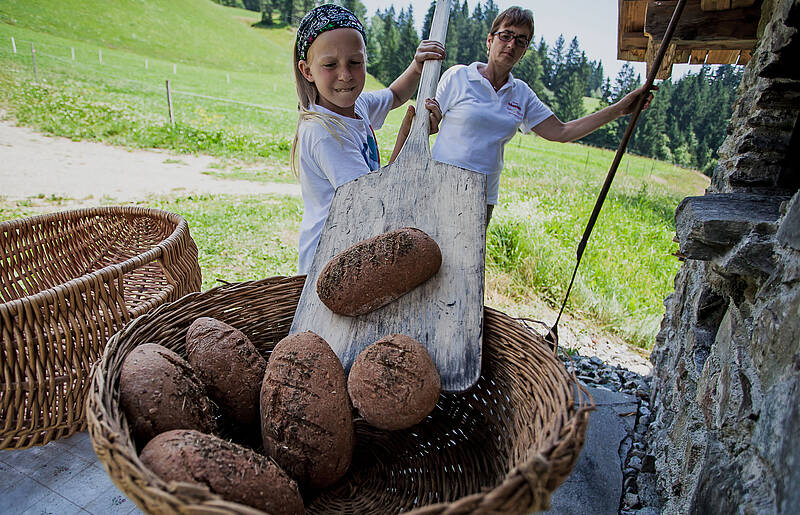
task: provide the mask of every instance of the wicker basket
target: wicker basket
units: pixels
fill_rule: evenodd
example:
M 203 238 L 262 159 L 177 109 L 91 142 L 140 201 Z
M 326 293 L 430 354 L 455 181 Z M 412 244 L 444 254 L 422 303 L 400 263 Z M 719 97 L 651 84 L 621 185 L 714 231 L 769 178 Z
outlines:
M 382 432 L 358 422 L 354 460 L 346 477 L 338 484 L 306 499 L 307 513 L 395 513 L 408 510 L 416 514 L 463 513 L 524 513 L 547 508 L 550 494 L 570 472 L 583 445 L 591 399 L 575 382 L 542 339 L 503 313 L 487 308 L 485 312 L 485 333 L 482 375 L 477 385 L 465 394 L 443 394 L 433 413 L 421 423 L 406 431 Z M 138 345 L 156 341 L 185 357 L 184 337 L 191 322 L 202 315 L 218 318 L 242 330 L 265 356 L 288 331 L 303 287 L 304 275 L 227 285 L 169 303 L 134 321 L 112 337 L 94 373 L 87 406 L 89 429 L 96 453 L 116 485 L 142 509 L 152 513 L 262 513 L 242 505 L 224 501 L 203 487 L 181 483 L 165 483 L 139 462 L 127 422 L 119 407 L 118 384 L 123 359 Z
M 130 207 L 104 207 L 61 212 L 0 223 L 0 365 L 2 372 L 0 389 L 0 449 L 20 449 L 43 444 L 85 429 L 84 405 L 92 366 L 99 358 L 108 339 L 127 322 L 157 306 L 199 289 L 201 279 L 196 247 L 189 234 L 187 223 L 178 215 L 159 210 Z

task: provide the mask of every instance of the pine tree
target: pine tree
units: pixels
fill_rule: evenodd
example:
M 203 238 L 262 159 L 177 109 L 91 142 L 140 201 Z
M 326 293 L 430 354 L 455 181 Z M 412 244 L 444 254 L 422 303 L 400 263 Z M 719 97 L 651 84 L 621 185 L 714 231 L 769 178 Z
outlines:
M 383 22 L 381 17 L 377 14 L 369 19 L 365 25 L 367 61 L 367 72 L 377 78 L 380 67 L 381 59 L 381 46 L 380 42 L 383 32 Z
M 359 0 L 340 0 L 342 6 L 354 13 L 358 19 L 362 21 L 362 23 L 366 23 L 366 18 L 367 10 L 363 3 Z
M 545 69 L 544 84 L 550 89 L 554 91 L 562 85 L 558 81 L 561 77 L 560 72 L 564 65 L 565 60 L 564 47 L 565 41 L 562 34 L 560 34 L 557 39 L 553 47 L 548 50 L 548 57 L 547 66 Z
M 427 12 L 423 20 L 423 23 L 421 37 L 423 39 L 429 39 L 430 31 L 432 24 L 433 17 L 436 5 L 436 0 L 432 0 Z
M 574 80 L 568 80 L 559 88 L 555 92 L 555 97 L 556 101 L 555 110 L 556 115 L 563 121 L 570 121 L 582 117 L 585 113 L 584 101 L 583 100 L 585 89 L 585 84 L 576 77 Z
M 493 0 L 487 0 L 485 6 L 483 10 L 483 16 L 485 23 L 485 29 L 482 34 L 482 37 L 485 38 L 489 31 L 494 20 L 498 15 L 500 11 L 498 6 L 494 2 Z
M 409 62 L 401 64 L 398 54 L 399 44 L 399 36 L 397 24 L 395 17 L 394 6 L 390 6 L 383 14 L 377 13 L 381 16 L 383 24 L 381 38 L 381 48 L 380 61 L 378 65 L 377 76 L 378 80 L 383 84 L 388 86 L 394 79 L 400 75 Z
M 399 34 L 398 41 L 397 60 L 403 65 L 403 69 L 409 64 L 414 57 L 415 53 L 420 41 L 414 25 L 413 14 L 413 7 L 410 3 L 407 11 L 401 9 L 398 19 L 398 30 Z M 402 69 L 398 74 L 402 73 Z
M 273 7 L 272 0 L 260 0 L 261 24 L 264 25 L 273 25 Z

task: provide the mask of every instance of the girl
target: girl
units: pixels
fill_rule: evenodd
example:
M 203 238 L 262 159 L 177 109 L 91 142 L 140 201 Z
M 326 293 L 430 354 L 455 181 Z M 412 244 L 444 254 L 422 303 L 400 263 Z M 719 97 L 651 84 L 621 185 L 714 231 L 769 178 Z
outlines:
M 292 149 L 292 169 L 299 172 L 304 209 L 300 230 L 298 274 L 304 274 L 308 272 L 336 188 L 381 167 L 380 158 L 373 129 L 380 129 L 389 111 L 405 103 L 416 90 L 424 60 L 444 58 L 444 47 L 436 41 L 422 41 L 410 65 L 389 87 L 378 91 L 362 93 L 366 77 L 365 33 L 361 23 L 348 9 L 332 4 L 326 4 L 311 10 L 300 23 L 294 49 L 295 74 L 300 113 L 297 130 Z M 441 117 L 434 101 L 426 100 L 433 128 Z

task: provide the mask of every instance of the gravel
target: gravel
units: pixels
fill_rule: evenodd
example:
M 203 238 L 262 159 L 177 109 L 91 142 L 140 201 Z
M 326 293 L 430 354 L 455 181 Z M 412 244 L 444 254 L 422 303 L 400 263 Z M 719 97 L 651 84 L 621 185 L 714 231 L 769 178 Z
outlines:
M 590 386 L 631 395 L 637 398 L 637 411 L 635 424 L 621 444 L 619 449 L 623 478 L 623 485 L 618 514 L 623 515 L 659 515 L 660 507 L 655 490 L 655 457 L 649 453 L 649 446 L 646 436 L 652 415 L 650 401 L 651 375 L 643 376 L 620 365 L 610 365 L 596 356 L 588 357 L 573 353 L 572 355 L 562 354 L 560 358 L 569 372 L 574 371 L 580 381 Z

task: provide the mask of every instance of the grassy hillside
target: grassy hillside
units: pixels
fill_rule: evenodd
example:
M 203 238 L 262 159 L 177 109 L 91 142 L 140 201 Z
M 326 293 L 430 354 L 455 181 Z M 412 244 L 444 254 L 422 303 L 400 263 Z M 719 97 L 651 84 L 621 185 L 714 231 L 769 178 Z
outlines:
M 238 71 L 275 70 L 289 65 L 291 45 L 287 43 L 295 36 L 290 28 L 269 32 L 269 37 L 250 29 L 250 25 L 261 19 L 257 13 L 224 7 L 206 0 L 116 0 L 112 2 L 73 0 L 50 1 L 46 0 L 4 0 L 0 8 L 0 22 L 22 29 L 53 36 L 65 40 L 80 41 L 88 45 L 119 50 L 166 61 Z
M 246 11 L 222 7 L 207 0 L 123 0 L 107 3 L 96 0 L 79 1 L 4 0 L 0 5 L 0 112 L 24 125 L 77 140 L 88 139 L 137 148 L 164 148 L 179 152 L 200 152 L 220 157 L 220 163 L 206 173 L 262 181 L 295 181 L 289 167 L 289 150 L 296 123 L 296 98 L 290 60 L 294 29 L 281 26 L 265 29 L 252 27 L 260 15 Z M 518 134 L 507 146 L 500 200 L 487 236 L 487 303 L 517 316 L 531 316 L 532 299 L 539 296 L 555 306 L 561 301 L 574 264 L 576 247 L 614 153 L 577 144 L 553 144 L 535 136 Z M 570 313 L 587 317 L 641 346 L 651 345 L 679 264 L 675 257 L 673 209 L 684 196 L 701 193 L 709 181 L 699 173 L 630 154 L 623 159 L 617 178 L 587 248 L 569 307 Z M 199 248 L 205 288 L 213 286 L 217 277 L 231 281 L 295 272 L 297 233 L 302 208 L 297 198 L 211 197 L 154 198 L 143 204 L 172 210 L 187 216 Z M 33 199 L 13 204 L 0 198 L 0 219 L 15 218 L 41 210 L 58 210 L 60 204 Z M 404 109 L 396 109 L 377 134 L 384 162 L 390 153 Z M 165 81 L 170 80 L 176 125 L 169 124 Z M 373 78 L 368 78 L 367 90 L 382 87 Z M 36 48 L 36 71 L 34 75 L 31 42 Z M 18 48 L 12 52 L 11 37 Z

